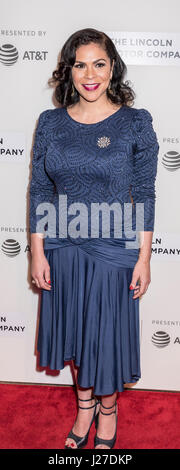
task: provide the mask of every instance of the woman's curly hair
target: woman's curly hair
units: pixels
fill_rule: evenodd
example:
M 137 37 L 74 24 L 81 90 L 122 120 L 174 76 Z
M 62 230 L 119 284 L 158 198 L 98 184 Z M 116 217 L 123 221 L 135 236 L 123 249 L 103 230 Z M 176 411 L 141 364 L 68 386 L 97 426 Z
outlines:
M 63 108 L 76 103 L 79 101 L 79 93 L 74 86 L 74 94 L 72 95 L 73 84 L 72 75 L 72 68 L 76 60 L 76 49 L 82 45 L 86 45 L 90 43 L 95 43 L 100 45 L 106 52 L 110 60 L 111 67 L 114 58 L 113 74 L 111 81 L 111 90 L 109 93 L 108 87 L 106 92 L 108 97 L 113 103 L 133 105 L 134 103 L 135 94 L 129 85 L 129 81 L 123 82 L 124 77 L 127 72 L 127 68 L 116 49 L 114 44 L 110 38 L 103 32 L 90 28 L 86 28 L 73 33 L 67 40 L 62 47 L 60 59 L 57 69 L 52 72 L 52 78 L 50 78 L 48 82 L 50 86 L 55 84 L 55 99 L 59 102 Z

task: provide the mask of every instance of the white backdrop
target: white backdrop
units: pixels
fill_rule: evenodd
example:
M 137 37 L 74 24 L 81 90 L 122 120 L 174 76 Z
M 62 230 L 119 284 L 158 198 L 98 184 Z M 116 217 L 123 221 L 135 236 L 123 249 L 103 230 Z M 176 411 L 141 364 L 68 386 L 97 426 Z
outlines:
M 1 217 L 0 228 L 0 278 L 1 286 L 0 309 L 0 381 L 63 384 L 74 384 L 69 364 L 60 373 L 38 368 L 35 348 L 40 300 L 40 294 L 32 291 L 30 279 L 30 260 L 29 247 L 30 241 L 28 219 L 28 195 L 32 153 L 33 135 L 40 112 L 53 107 L 52 90 L 48 87 L 47 82 L 56 66 L 59 52 L 66 39 L 75 31 L 87 27 L 93 27 L 104 31 L 111 36 L 128 68 L 126 79 L 130 80 L 136 94 L 135 107 L 148 109 L 153 117 L 153 123 L 160 146 L 156 190 L 157 194 L 155 228 L 153 239 L 151 265 L 151 283 L 146 293 L 140 301 L 141 349 L 141 361 L 142 377 L 134 388 L 147 389 L 180 390 L 180 317 L 179 313 L 180 221 L 179 212 L 180 140 L 179 116 L 180 98 L 179 90 L 180 76 L 180 40 L 179 25 L 180 5 L 178 1 L 152 0 L 148 4 L 142 0 L 122 2 L 118 0 L 112 0 L 111 4 L 93 0 L 84 6 L 84 1 L 44 0 L 7 0 L 1 2 L 0 59 L 1 81 L 0 166 Z

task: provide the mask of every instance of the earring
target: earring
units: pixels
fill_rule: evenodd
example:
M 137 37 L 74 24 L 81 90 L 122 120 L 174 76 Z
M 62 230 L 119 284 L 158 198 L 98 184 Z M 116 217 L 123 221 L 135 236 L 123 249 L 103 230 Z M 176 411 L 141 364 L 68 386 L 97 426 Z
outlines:
M 71 96 L 74 96 L 75 92 L 75 89 L 73 83 L 72 84 L 72 89 Z

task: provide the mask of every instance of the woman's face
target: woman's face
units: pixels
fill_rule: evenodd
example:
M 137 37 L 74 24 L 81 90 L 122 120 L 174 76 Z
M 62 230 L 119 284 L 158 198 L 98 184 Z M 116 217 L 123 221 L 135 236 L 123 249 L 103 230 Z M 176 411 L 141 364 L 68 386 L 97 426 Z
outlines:
M 96 101 L 101 96 L 106 93 L 106 90 L 112 77 L 112 69 L 110 65 L 110 60 L 103 48 L 102 48 L 97 44 L 92 43 L 80 46 L 76 51 L 76 60 L 72 68 L 72 77 L 73 83 L 75 87 L 79 93 L 81 97 L 88 101 Z

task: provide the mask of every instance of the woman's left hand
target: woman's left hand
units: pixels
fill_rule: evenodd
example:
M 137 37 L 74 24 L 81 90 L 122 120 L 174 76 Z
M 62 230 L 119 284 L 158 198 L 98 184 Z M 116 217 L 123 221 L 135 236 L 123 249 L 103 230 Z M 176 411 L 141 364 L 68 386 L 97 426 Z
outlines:
M 133 274 L 130 286 L 133 286 L 134 292 L 133 299 L 135 299 L 139 297 L 145 293 L 146 292 L 151 281 L 150 263 L 150 259 L 149 261 L 143 261 L 140 257 L 134 267 Z

